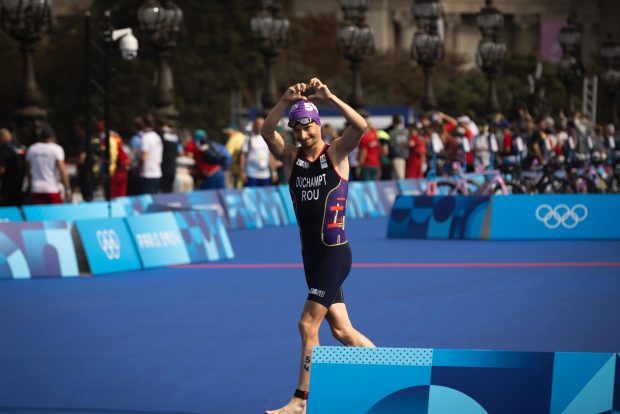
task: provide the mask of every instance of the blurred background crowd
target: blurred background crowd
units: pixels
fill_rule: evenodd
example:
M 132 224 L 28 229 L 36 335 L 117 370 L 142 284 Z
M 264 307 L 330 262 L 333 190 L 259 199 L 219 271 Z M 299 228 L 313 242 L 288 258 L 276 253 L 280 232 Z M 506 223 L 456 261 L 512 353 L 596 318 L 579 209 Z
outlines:
M 501 192 L 618 192 L 618 91 L 620 87 L 620 27 L 614 23 L 620 8 L 616 0 L 597 0 L 592 2 L 487 0 L 479 4 L 449 0 L 320 0 L 310 3 L 297 0 L 216 1 L 94 0 L 13 0 L 0 0 L 0 53 L 8 64 L 0 66 L 2 97 L 0 103 L 0 199 L 3 205 L 106 199 L 126 195 L 280 184 L 286 181 L 282 167 L 271 158 L 258 132 L 265 113 L 287 85 L 318 75 L 340 96 L 365 115 L 371 126 L 350 158 L 352 180 L 367 180 L 459 178 L 494 171 L 507 186 Z M 392 122 L 375 116 L 376 107 L 410 107 L 408 115 L 395 111 Z M 341 123 L 328 121 L 322 127 L 327 142 L 340 134 Z M 291 139 L 283 123 L 280 131 Z

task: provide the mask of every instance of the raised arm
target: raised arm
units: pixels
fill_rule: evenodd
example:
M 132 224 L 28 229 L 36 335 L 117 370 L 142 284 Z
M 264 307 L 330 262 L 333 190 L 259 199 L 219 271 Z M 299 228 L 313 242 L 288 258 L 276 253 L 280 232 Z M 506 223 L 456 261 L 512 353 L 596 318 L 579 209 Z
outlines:
M 330 155 L 334 163 L 338 164 L 342 161 L 347 158 L 349 153 L 357 146 L 361 137 L 367 126 L 365 119 L 360 114 L 330 91 L 328 87 L 316 78 L 314 78 L 309 81 L 309 86 L 315 89 L 315 93 L 309 98 L 318 98 L 329 102 L 339 110 L 345 118 L 349 125 L 344 131 L 342 136 L 331 142 Z
M 304 83 L 298 83 L 288 88 L 277 103 L 268 114 L 260 131 L 261 135 L 266 142 L 271 152 L 276 159 L 282 162 L 288 168 L 294 160 L 297 151 L 295 146 L 285 143 L 284 138 L 276 131 L 276 127 L 290 104 L 300 99 L 308 99 L 301 94 L 309 87 Z

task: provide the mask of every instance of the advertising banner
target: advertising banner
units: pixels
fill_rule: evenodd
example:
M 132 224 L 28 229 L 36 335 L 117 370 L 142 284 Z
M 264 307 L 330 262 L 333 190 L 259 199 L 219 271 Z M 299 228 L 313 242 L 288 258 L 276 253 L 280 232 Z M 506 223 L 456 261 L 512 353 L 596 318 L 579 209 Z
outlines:
M 144 214 L 148 211 L 149 206 L 153 204 L 153 196 L 149 194 L 144 195 L 124 197 L 119 197 L 112 200 L 110 204 L 111 217 L 129 217 Z
M 389 215 L 393 205 L 396 198 L 400 192 L 397 182 L 393 180 L 389 181 L 380 181 L 376 182 L 379 197 L 383 205 L 384 209 L 386 215 Z
M 130 217 L 125 218 L 144 268 L 148 268 L 159 267 L 178 264 L 188 264 L 190 259 L 178 225 L 173 212 L 162 212 Z
M 207 211 L 211 211 L 217 214 L 223 221 L 227 228 L 229 228 L 229 224 L 228 220 L 220 192 L 217 190 L 201 190 L 187 193 L 187 197 L 189 205 L 193 210 Z
M 98 274 L 140 269 L 142 266 L 137 252 L 132 240 L 132 238 L 124 218 L 113 218 L 111 219 L 87 220 L 80 220 L 75 222 L 76 227 L 92 274 Z
M 450 239 L 475 239 L 488 238 L 489 228 L 488 229 L 490 196 L 412 196 L 402 195 L 397 197 L 391 212 L 388 224 L 388 238 L 427 238 Z
M 425 414 L 452 413 L 484 414 L 491 413 L 513 414 L 534 413 L 563 414 L 574 413 L 612 413 L 620 408 L 620 354 L 611 353 L 526 352 L 488 351 L 448 349 L 386 348 L 364 348 L 320 346 L 313 349 L 311 379 L 308 404 L 309 414 L 332 413 L 357 413 L 380 414 L 414 413 Z
M 497 196 L 492 198 L 490 239 L 620 239 L 620 221 L 617 216 L 620 209 L 620 195 L 613 194 L 605 195 L 586 194 L 582 195 L 523 195 Z
M 277 187 L 277 188 L 280 195 L 286 211 L 288 218 L 290 224 L 297 224 L 297 222 L 293 203 L 291 197 L 289 187 L 288 185 L 281 185 Z
M 5 278 L 24 279 L 42 277 L 66 277 L 79 276 L 79 272 L 75 250 L 69 223 L 62 221 L 48 221 L 46 222 L 12 222 L 0 224 L 0 279 Z
M 348 189 L 347 210 L 347 218 L 351 219 L 364 218 L 369 218 L 382 217 L 386 215 L 383 203 L 379 195 L 376 183 L 373 181 L 353 181 L 349 183 Z
M 250 187 L 239 190 L 220 190 L 220 196 L 226 212 L 231 229 L 256 229 L 266 227 L 272 227 L 286 225 L 290 224 L 289 214 L 277 187 L 268 186 L 270 187 Z
M 24 205 L 22 208 L 26 221 L 35 221 L 62 220 L 71 222 L 76 220 L 87 219 L 100 219 L 109 217 L 109 206 L 107 202 L 87 202 L 89 203 L 71 204 L 35 205 Z
M 22 215 L 18 207 L 13 206 L 11 207 L 0 207 L 0 223 L 9 222 L 19 222 L 23 221 Z
M 218 215 L 215 211 L 209 210 L 203 210 L 201 211 L 184 211 L 174 213 L 188 253 L 189 257 L 191 263 L 207 262 L 234 258 L 234 254 L 223 218 Z
M 182 209 L 190 209 L 191 207 L 188 198 L 188 193 L 163 193 L 153 195 L 153 204 L 150 206 L 151 210 L 155 210 L 151 207 L 156 206 L 156 210 L 161 211 L 172 211 Z
M 397 181 L 398 186 L 401 194 L 406 195 L 425 195 L 427 188 L 427 179 L 403 179 Z

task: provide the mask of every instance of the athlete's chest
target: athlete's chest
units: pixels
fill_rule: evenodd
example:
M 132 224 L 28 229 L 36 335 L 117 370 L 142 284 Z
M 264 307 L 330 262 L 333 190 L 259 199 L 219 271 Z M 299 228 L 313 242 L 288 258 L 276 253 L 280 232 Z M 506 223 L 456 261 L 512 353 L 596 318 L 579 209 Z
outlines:
M 296 159 L 289 184 L 291 190 L 295 195 L 298 202 L 322 201 L 332 189 L 337 186 L 340 180 L 338 176 L 330 164 L 325 153 L 323 153 L 316 160 L 311 161 L 301 155 Z

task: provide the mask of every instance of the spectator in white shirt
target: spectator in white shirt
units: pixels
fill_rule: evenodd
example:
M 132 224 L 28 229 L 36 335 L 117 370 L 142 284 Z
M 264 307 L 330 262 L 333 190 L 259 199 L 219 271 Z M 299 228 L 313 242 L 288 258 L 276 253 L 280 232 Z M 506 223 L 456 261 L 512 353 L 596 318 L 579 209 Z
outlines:
M 50 126 L 44 126 L 40 133 L 40 141 L 30 146 L 26 154 L 26 170 L 30 191 L 30 204 L 58 204 L 62 203 L 61 190 L 59 183 L 59 177 L 64 185 L 65 201 L 70 202 L 71 198 L 71 189 L 68 175 L 64 160 L 65 156 L 63 148 L 55 142 L 55 134 L 53 130 Z
M 143 117 L 144 123 L 144 131 L 141 138 L 139 164 L 140 162 L 141 194 L 155 194 L 160 191 L 162 172 L 161 166 L 163 153 L 163 143 L 161 138 L 154 130 L 154 118 L 150 115 Z

